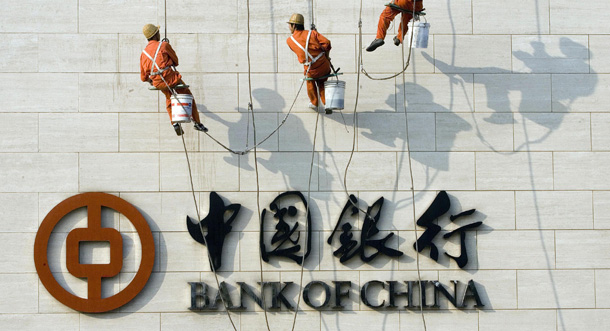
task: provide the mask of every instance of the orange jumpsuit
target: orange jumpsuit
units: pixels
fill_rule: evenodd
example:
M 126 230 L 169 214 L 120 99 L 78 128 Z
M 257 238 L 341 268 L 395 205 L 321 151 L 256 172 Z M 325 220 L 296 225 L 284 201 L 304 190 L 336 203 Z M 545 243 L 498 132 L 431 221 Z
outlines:
M 325 54 L 312 64 L 308 74 L 307 71 L 308 66 L 304 64 L 304 74 L 307 74 L 307 77 L 316 78 L 329 75 L 331 71 L 330 62 L 328 58 L 331 47 L 330 41 L 318 32 L 314 30 L 311 34 L 308 47 L 308 51 L 313 58 L 316 58 L 320 53 L 325 52 Z M 328 78 L 317 80 L 307 80 L 307 91 L 310 101 L 314 106 L 318 106 L 317 86 L 319 90 L 321 101 L 325 105 L 325 98 L 324 83 Z M 305 52 L 298 46 L 294 42 L 291 38 L 287 38 L 287 43 L 290 48 L 297 56 L 299 63 L 306 63 L 312 59 L 306 59 Z M 292 35 L 300 45 L 304 48 L 306 43 L 309 30 L 297 30 Z
M 379 20 L 376 39 L 385 39 L 387 30 L 394 19 L 401 11 L 392 8 L 387 5 L 381 14 Z M 423 10 L 423 0 L 394 0 L 393 3 L 398 6 L 406 10 L 411 11 L 415 10 L 416 12 Z M 401 21 L 397 36 L 401 43 L 403 42 L 403 36 L 407 33 L 409 21 L 413 18 L 412 14 L 403 12 L 401 16 Z
M 161 90 L 166 97 L 166 109 L 169 115 L 171 121 L 172 117 L 170 96 L 171 98 L 171 93 L 159 75 L 150 76 L 151 70 L 152 60 L 142 52 L 140 59 L 141 81 L 151 81 L 153 86 Z M 179 65 L 178 58 L 175 52 L 169 43 L 163 41 L 156 58 L 156 63 L 160 69 Z M 183 83 L 181 74 L 172 68 L 169 68 L 161 73 L 166 82 L 172 87 Z M 160 41 L 150 40 L 144 51 L 154 58 Z M 200 123 L 200 120 L 195 101 L 193 99 L 192 110 L 192 118 L 196 123 Z M 176 89 L 176 94 L 186 94 L 193 95 L 187 87 L 186 89 Z M 158 71 L 156 65 L 153 69 L 154 72 Z

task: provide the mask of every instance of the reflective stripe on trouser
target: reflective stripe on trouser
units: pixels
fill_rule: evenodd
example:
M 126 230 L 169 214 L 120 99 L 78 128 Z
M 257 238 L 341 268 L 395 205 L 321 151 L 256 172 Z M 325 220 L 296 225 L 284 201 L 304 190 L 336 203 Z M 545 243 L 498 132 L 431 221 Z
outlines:
M 170 98 L 172 95 L 168 88 L 167 90 L 165 87 L 165 89 L 161 89 L 161 92 L 165 95 L 166 99 L 166 110 L 169 115 L 171 121 L 172 119 L 171 102 Z M 195 123 L 200 123 L 200 118 L 198 113 L 196 104 L 195 99 L 193 99 L 192 112 L 192 117 Z M 176 94 L 187 94 L 192 95 L 191 90 L 187 88 L 184 88 L 180 89 L 175 89 Z M 181 79 L 178 84 L 184 84 L 184 83 Z

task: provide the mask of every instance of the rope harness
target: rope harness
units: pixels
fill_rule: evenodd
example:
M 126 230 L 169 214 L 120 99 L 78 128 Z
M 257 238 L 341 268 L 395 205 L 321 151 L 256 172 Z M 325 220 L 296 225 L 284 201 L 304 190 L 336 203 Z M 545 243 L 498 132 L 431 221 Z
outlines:
M 156 64 L 156 60 L 159 51 L 163 42 L 166 42 L 164 41 L 160 41 L 154 56 L 154 58 L 144 50 L 142 51 L 152 62 L 149 76 L 161 75 L 164 72 L 169 69 L 172 69 L 174 72 L 176 67 L 172 66 L 168 66 L 164 68 L 160 69 L 158 65 Z M 153 71 L 154 67 L 156 67 L 158 71 Z
M 323 51 L 320 53 L 314 58 L 308 51 L 310 38 L 311 38 L 312 30 L 309 30 L 307 38 L 305 47 L 304 47 L 295 39 L 293 35 L 290 36 L 290 38 L 295 44 L 297 46 L 302 50 L 304 51 L 305 57 L 305 58 L 311 60 L 307 62 L 303 62 L 302 64 L 309 67 L 313 64 L 323 56 L 325 55 L 325 52 Z

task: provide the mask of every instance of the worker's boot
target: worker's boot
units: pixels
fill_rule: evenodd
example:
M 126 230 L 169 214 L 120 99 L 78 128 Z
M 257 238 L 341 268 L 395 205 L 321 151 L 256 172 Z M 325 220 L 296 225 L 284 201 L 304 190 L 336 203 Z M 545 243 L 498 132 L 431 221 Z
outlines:
M 384 44 L 385 43 L 383 39 L 374 39 L 372 43 L 366 48 L 366 51 L 371 52 L 373 51 Z
M 324 109 L 326 115 L 327 114 L 332 114 L 332 109 L 325 107 L 327 106 L 323 104 L 322 103 L 320 107 L 323 109 Z
M 401 43 L 397 36 L 396 35 L 393 39 L 393 40 L 395 46 L 399 46 Z
M 308 104 L 308 108 L 309 108 L 315 111 L 319 110 L 317 108 L 317 106 L 316 106 L 311 103 Z
M 202 131 L 202 132 L 206 132 L 209 130 L 201 123 L 195 123 L 194 126 L 195 130 Z
M 174 129 L 177 135 L 180 136 L 184 133 L 182 129 L 178 123 L 174 123 L 173 126 Z

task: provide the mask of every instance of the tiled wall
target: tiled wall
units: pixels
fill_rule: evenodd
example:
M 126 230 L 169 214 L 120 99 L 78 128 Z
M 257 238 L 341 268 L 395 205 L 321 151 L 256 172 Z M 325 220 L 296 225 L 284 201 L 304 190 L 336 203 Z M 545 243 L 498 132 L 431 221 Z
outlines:
M 359 47 L 366 47 L 373 39 L 384 0 L 362 0 L 363 44 L 359 45 L 358 24 L 360 1 L 311 1 L 250 0 L 250 31 L 251 81 L 258 141 L 267 136 L 283 121 L 299 89 L 302 67 L 284 42 L 289 35 L 285 22 L 294 11 L 304 13 L 308 26 L 313 9 L 317 28 L 333 42 L 332 59 L 347 84 L 345 111 L 321 116 L 312 157 L 316 116 L 307 106 L 307 97 L 303 90 L 285 124 L 257 150 L 261 210 L 284 190 L 309 191 L 313 226 L 312 254 L 307 261 L 303 282 L 349 280 L 354 284 L 345 312 L 317 311 L 301 303 L 296 330 L 424 330 L 423 322 L 417 310 L 372 310 L 359 300 L 359 287 L 370 280 L 417 280 L 417 255 L 412 247 L 415 237 L 412 214 L 421 215 L 441 189 L 449 192 L 453 214 L 474 207 L 478 211 L 468 221 L 482 221 L 484 225 L 468 234 L 469 265 L 463 270 L 442 253 L 459 254 L 459 241 L 437 239 L 442 254 L 438 263 L 430 259 L 426 250 L 419 257 L 421 279 L 466 282 L 472 278 L 480 288 L 486 308 L 459 310 L 441 300 L 441 310 L 425 310 L 426 330 L 608 330 L 610 323 L 610 257 L 610 134 L 610 50 L 610 6 L 607 1 L 538 0 L 534 1 L 444 0 L 424 2 L 432 30 L 428 49 L 415 49 L 406 75 L 375 82 L 361 75 L 358 108 L 354 119 Z M 173 132 L 164 109 L 164 97 L 139 80 L 139 55 L 146 42 L 140 32 L 145 23 L 165 24 L 164 0 L 4 0 L 0 14 L 0 37 L 4 43 L 0 76 L 0 194 L 0 329 L 87 330 L 91 329 L 190 330 L 231 329 L 226 312 L 191 313 L 189 282 L 203 281 L 216 287 L 204 248 L 188 236 L 184 216 L 196 217 L 182 142 Z M 154 271 L 145 289 L 131 302 L 113 312 L 98 315 L 78 313 L 55 300 L 40 282 L 33 261 L 34 240 L 40 222 L 55 205 L 71 195 L 92 191 L 108 192 L 129 201 L 143 212 L 152 229 L 157 251 Z M 248 9 L 246 0 L 167 0 L 167 35 L 180 58 L 180 70 L 193 92 L 209 132 L 232 149 L 242 150 L 255 139 L 247 114 L 249 87 L 247 48 Z M 185 139 L 192 167 L 194 186 L 202 216 L 207 214 L 210 190 L 219 192 L 226 202 L 243 204 L 226 242 L 220 281 L 256 283 L 260 281 L 257 184 L 253 154 L 233 155 L 187 125 Z M 326 242 L 347 200 L 342 181 L 353 144 L 352 121 L 356 120 L 355 152 L 347 177 L 347 188 L 369 205 L 383 195 L 386 199 L 379 227 L 383 235 L 394 232 L 390 245 L 406 254 L 398 259 L 382 257 L 367 265 L 355 260 L 343 266 Z M 72 292 L 86 297 L 87 283 L 70 275 L 65 268 L 65 239 L 71 228 L 87 226 L 85 211 L 71 212 L 53 234 L 48 256 L 57 280 Z M 138 268 L 141 252 L 135 229 L 123 215 L 103 213 L 104 224 L 122 231 L 125 247 L 123 272 L 105 283 L 104 293 L 114 294 L 127 285 Z M 363 52 L 365 70 L 378 77 L 398 72 L 402 65 L 401 48 L 393 46 L 391 30 L 384 46 L 373 53 Z M 300 267 L 292 262 L 275 260 L 272 264 L 263 263 L 264 281 L 300 282 Z M 239 330 L 266 330 L 264 313 L 251 303 L 249 311 L 231 313 Z M 293 314 L 285 310 L 267 314 L 272 330 L 291 330 Z M 438 219 L 444 233 L 458 227 L 445 217 Z M 409 165 L 412 170 L 416 200 L 413 208 Z

